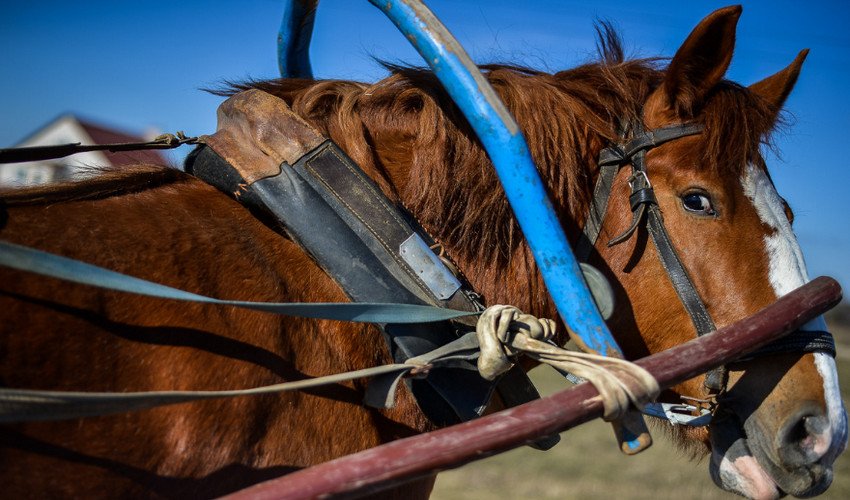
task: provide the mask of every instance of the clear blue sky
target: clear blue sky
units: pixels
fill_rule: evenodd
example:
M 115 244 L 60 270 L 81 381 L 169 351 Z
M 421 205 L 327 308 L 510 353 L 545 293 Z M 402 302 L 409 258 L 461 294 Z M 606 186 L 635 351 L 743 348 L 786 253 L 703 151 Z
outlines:
M 166 131 L 184 130 L 190 134 L 210 133 L 215 127 L 215 111 L 220 99 L 197 90 L 228 79 L 277 77 L 275 42 L 283 0 L 144 2 L 96 1 L 0 2 L 0 45 L 3 55 L 0 94 L 0 146 L 9 146 L 60 114 L 70 112 L 137 133 L 151 125 Z M 747 85 L 785 67 L 802 47 L 812 49 L 799 82 L 787 105 L 795 124 L 777 137 L 783 158 L 769 158 L 774 180 L 797 214 L 796 228 L 812 275 L 830 274 L 850 288 L 850 219 L 847 202 L 850 173 L 844 148 L 848 143 L 850 60 L 850 3 L 845 0 L 821 1 L 760 0 L 743 2 L 744 12 L 739 24 L 737 49 L 728 77 Z M 583 63 L 594 56 L 593 20 L 599 18 L 612 20 L 622 33 L 629 53 L 638 56 L 672 55 L 699 19 L 726 2 L 605 0 L 599 1 L 535 0 L 434 0 L 427 2 L 478 62 L 513 62 L 553 71 Z M 318 77 L 376 80 L 385 74 L 372 58 L 420 63 L 417 55 L 381 14 L 364 0 L 323 0 L 320 5 L 312 49 L 314 71 Z

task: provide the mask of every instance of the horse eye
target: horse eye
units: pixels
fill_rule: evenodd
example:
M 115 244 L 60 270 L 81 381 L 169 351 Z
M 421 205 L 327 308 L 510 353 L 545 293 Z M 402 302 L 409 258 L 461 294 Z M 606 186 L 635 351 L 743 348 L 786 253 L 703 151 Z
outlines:
M 702 215 L 711 216 L 715 216 L 717 213 L 712 204 L 711 200 L 707 195 L 699 193 L 690 193 L 682 196 L 683 205 L 686 210 Z

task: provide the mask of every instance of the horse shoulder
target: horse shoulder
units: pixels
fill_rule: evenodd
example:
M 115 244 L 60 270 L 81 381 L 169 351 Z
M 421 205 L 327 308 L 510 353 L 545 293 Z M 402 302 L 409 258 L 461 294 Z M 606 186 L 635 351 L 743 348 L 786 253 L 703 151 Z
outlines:
M 379 333 L 371 326 L 289 318 L 229 307 L 176 302 L 102 290 L 0 268 L 0 307 L 6 319 L 0 326 L 0 381 L 7 387 L 65 390 L 118 391 L 239 389 L 355 369 L 388 361 Z M 361 406 L 363 382 L 299 393 L 184 404 L 124 414 L 79 420 L 6 426 L 1 429 L 5 483 L 14 490 L 15 477 L 56 474 L 86 479 L 62 486 L 66 494 L 80 495 L 108 491 L 132 491 L 140 485 L 150 492 L 165 494 L 176 491 L 220 493 L 421 430 L 425 421 L 405 393 L 398 407 L 384 413 Z M 170 286 L 220 298 L 265 301 L 345 301 L 344 293 L 294 243 L 270 230 L 236 202 L 191 177 L 138 192 L 104 197 L 8 207 L 8 220 L 0 235 L 3 239 L 57 253 Z

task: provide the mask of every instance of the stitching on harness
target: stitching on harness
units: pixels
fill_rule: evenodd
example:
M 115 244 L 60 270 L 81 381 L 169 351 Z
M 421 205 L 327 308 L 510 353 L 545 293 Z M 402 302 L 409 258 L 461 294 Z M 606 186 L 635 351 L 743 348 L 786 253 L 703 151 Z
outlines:
M 412 278 L 429 297 L 436 301 L 440 301 L 430 289 L 418 275 L 410 270 L 408 265 L 401 259 L 391 247 L 359 213 L 343 199 L 335 189 L 329 184 L 318 170 L 314 168 L 311 164 L 318 155 L 316 155 L 305 161 L 305 167 L 343 204 L 378 240 L 392 258 L 410 278 Z M 375 192 L 374 188 L 365 183 L 350 166 L 332 147 L 328 147 L 327 150 L 343 163 L 350 172 L 352 172 L 357 180 L 374 194 Z M 381 207 L 399 224 L 399 226 L 402 230 L 406 230 L 404 223 L 379 199 Z

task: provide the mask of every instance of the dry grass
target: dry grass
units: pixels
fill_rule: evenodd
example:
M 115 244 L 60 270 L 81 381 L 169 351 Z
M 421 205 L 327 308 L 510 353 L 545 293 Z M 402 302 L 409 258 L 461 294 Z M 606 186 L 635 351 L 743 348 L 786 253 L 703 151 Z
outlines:
M 657 431 L 652 434 L 657 438 L 652 448 L 632 458 L 619 453 L 610 427 L 602 421 L 594 421 L 562 434 L 562 441 L 549 452 L 541 452 L 525 447 L 439 474 L 432 500 L 523 499 L 601 499 L 606 498 L 651 499 L 730 499 L 739 497 L 719 490 L 708 477 L 708 461 L 693 462 L 677 450 Z M 839 345 L 839 374 L 846 407 L 850 398 L 850 328 L 831 325 Z M 850 455 L 845 454 L 836 462 L 834 484 L 821 499 L 850 499 Z M 543 367 L 534 370 L 531 376 L 545 395 L 566 387 L 552 370 Z

